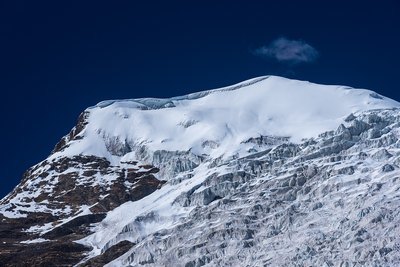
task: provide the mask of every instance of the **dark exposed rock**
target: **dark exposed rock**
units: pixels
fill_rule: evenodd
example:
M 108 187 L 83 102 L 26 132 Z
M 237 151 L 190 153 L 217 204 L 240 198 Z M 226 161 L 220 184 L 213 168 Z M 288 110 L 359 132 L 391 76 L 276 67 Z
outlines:
M 134 246 L 134 244 L 128 241 L 122 241 L 112 246 L 107 250 L 100 255 L 90 259 L 90 260 L 78 266 L 81 267 L 88 267 L 103 266 L 108 263 L 122 255 Z
M 260 145 L 258 146 L 264 145 L 275 146 L 289 141 L 289 137 L 270 136 L 261 136 L 257 137 L 252 137 L 242 143 L 250 143 Z
M 123 164 L 133 166 L 125 169 L 113 166 L 104 158 L 80 155 L 69 158 L 61 158 L 50 162 L 44 161 L 26 171 L 20 184 L 14 191 L 1 201 L 1 205 L 8 205 L 19 193 L 28 192 L 27 197 L 34 191 L 37 197 L 18 199 L 18 206 L 11 204 L 9 210 L 21 209 L 20 214 L 27 214 L 26 218 L 7 219 L 0 214 L 0 266 L 71 266 L 82 260 L 88 248 L 73 242 L 92 233 L 91 225 L 104 219 L 105 213 L 128 201 L 136 201 L 150 194 L 162 186 L 163 182 L 153 176 L 160 170 L 150 165 L 137 166 L 137 162 L 131 161 Z M 126 243 L 122 243 L 108 252 L 105 256 L 94 261 L 91 266 L 101 266 L 96 264 L 110 260 L 131 247 Z M 47 223 L 53 224 L 54 228 L 41 236 L 33 232 L 25 232 L 32 226 L 42 226 Z M 29 211 L 30 204 L 22 204 L 32 202 L 39 203 L 47 212 L 41 212 Z M 84 127 L 84 122 L 69 134 L 74 139 Z M 79 216 L 80 209 L 86 205 L 93 214 Z M 35 240 L 40 237 L 50 241 L 35 243 L 19 243 L 23 241 Z M 75 213 L 78 217 L 58 226 L 63 218 L 74 217 Z M 106 173 L 109 177 L 107 181 L 102 181 L 100 177 Z M 58 215 L 52 215 L 52 210 L 58 210 Z M 37 186 L 33 186 L 37 182 Z
M 36 234 L 23 231 L 31 226 L 39 224 L 39 225 L 57 220 L 58 219 L 50 214 L 42 213 L 31 213 L 25 218 L 21 218 L 11 219 L 0 216 L 0 266 L 68 266 L 77 263 L 82 257 L 82 253 L 90 249 L 82 245 L 72 242 L 69 239 L 27 244 L 19 242 L 23 241 L 35 239 L 39 237 Z
M 105 218 L 106 214 L 104 213 L 99 213 L 93 214 L 84 215 L 77 217 L 70 221 L 57 227 L 41 236 L 44 238 L 49 239 L 54 239 L 62 237 L 67 235 L 74 234 L 80 234 L 84 236 L 90 233 L 88 229 L 91 223 L 96 223 L 100 221 Z
M 48 241 L 50 242 L 45 242 L 30 244 L 6 243 L 0 242 L 0 266 L 41 266 L 45 267 L 50 266 L 72 266 L 80 261 L 83 253 L 89 250 L 89 248 L 77 243 L 65 241 Z
M 68 142 L 74 140 L 81 138 L 79 135 L 84 129 L 85 127 L 88 123 L 87 119 L 88 119 L 89 114 L 86 110 L 85 112 L 83 112 L 79 115 L 78 120 L 76 126 L 72 129 L 68 135 L 63 137 L 56 145 L 52 152 L 53 153 L 60 151 L 65 148 Z

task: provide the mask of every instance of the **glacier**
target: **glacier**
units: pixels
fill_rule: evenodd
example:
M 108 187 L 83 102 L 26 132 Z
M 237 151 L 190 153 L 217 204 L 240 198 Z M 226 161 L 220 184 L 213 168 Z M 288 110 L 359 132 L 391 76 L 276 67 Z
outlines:
M 55 219 L 33 225 L 23 233 L 33 233 L 22 244 L 56 242 L 67 227 L 74 226 L 77 220 L 88 222 L 84 234 L 73 236 L 73 242 L 89 249 L 74 264 L 85 266 L 122 243 L 130 245 L 105 265 L 110 266 L 395 266 L 400 262 L 400 242 L 398 225 L 400 221 L 400 170 L 400 103 L 369 90 L 333 85 L 322 85 L 274 76 L 263 76 L 226 87 L 167 99 L 152 98 L 104 101 L 85 110 L 71 133 L 63 138 L 49 157 L 29 170 L 21 184 L 0 202 L 0 213 L 6 219 L 15 220 L 22 219 L 32 213 L 51 213 Z M 91 198 L 85 202 L 74 195 L 83 193 L 89 187 Z M 59 198 L 60 194 L 71 194 L 70 198 Z

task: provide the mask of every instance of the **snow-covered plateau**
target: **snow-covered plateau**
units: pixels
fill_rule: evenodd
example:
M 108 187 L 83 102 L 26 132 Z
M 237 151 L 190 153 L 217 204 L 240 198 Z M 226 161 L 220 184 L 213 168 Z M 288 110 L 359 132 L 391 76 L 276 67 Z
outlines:
M 48 158 L 27 170 L 18 186 L 0 202 L 0 266 L 25 265 L 36 266 L 67 265 L 92 266 L 400 266 L 400 103 L 369 90 L 330 85 L 323 85 L 273 76 L 266 76 L 248 80 L 232 86 L 166 99 L 151 98 L 104 101 L 84 111 L 69 134 L 62 138 Z M 26 253 L 34 247 L 35 253 Z

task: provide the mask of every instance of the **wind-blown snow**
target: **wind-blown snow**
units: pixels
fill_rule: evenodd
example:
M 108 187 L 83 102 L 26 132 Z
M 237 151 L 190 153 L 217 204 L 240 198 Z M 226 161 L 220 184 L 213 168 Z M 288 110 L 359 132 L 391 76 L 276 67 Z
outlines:
M 167 99 L 144 99 L 105 101 L 90 109 L 89 123 L 83 134 L 88 137 L 71 145 L 62 153 L 68 155 L 85 154 L 107 156 L 113 163 L 116 159 L 111 156 L 104 145 L 103 139 L 116 137 L 123 142 L 132 142 L 139 145 L 144 143 L 149 150 L 189 151 L 198 155 L 206 154 L 213 157 L 239 155 L 245 154 L 245 147 L 238 145 L 251 137 L 262 136 L 290 136 L 291 141 L 298 142 L 305 138 L 315 137 L 322 132 L 335 129 L 349 114 L 367 110 L 400 107 L 399 103 L 368 90 L 351 88 L 342 86 L 323 85 L 273 76 L 267 76 L 254 79 L 229 87 Z M 213 147 L 208 146 L 206 142 L 212 142 Z M 127 154 L 125 159 L 130 159 Z

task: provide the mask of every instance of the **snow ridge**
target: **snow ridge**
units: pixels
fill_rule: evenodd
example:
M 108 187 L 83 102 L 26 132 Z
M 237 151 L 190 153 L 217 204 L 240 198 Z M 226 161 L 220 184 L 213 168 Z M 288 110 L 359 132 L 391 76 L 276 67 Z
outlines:
M 119 100 L 110 100 L 102 101 L 93 107 L 92 108 L 98 107 L 103 108 L 118 102 L 127 102 L 127 101 L 139 104 L 141 108 L 146 109 L 155 109 L 166 108 L 171 107 L 172 101 L 188 100 L 192 100 L 200 98 L 216 92 L 220 92 L 236 90 L 244 87 L 249 86 L 266 79 L 271 76 L 264 76 L 247 80 L 234 85 L 212 90 L 207 90 L 199 92 L 189 94 L 184 96 L 174 97 L 166 99 L 154 98 L 127 99 Z
M 252 147 L 245 141 L 258 136 L 287 136 L 294 142 L 299 142 L 305 138 L 315 137 L 322 132 L 335 129 L 350 114 L 373 109 L 400 108 L 399 103 L 366 89 L 349 89 L 349 87 L 321 85 L 273 76 L 252 79 L 234 86 L 167 99 L 148 99 L 112 101 L 104 102 L 88 110 L 88 124 L 82 134 L 85 138 L 72 143 L 64 150 L 53 155 L 53 157 L 81 154 L 105 157 L 116 165 L 122 154 L 125 161 L 134 160 L 138 158 L 151 161 L 154 151 L 189 151 L 195 155 L 216 158 L 221 157 L 225 158 L 248 155 Z M 137 151 L 140 146 L 147 151 L 147 155 L 138 155 Z

